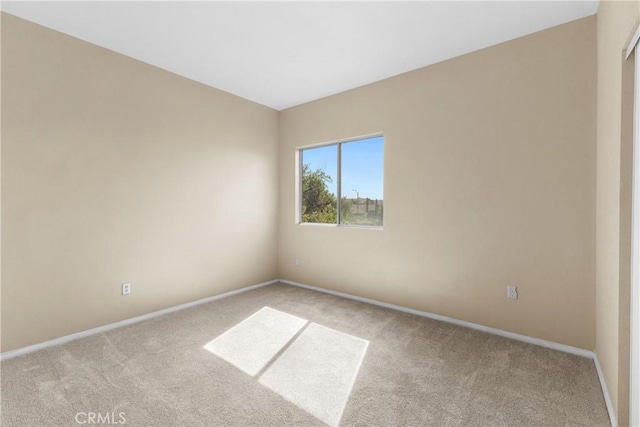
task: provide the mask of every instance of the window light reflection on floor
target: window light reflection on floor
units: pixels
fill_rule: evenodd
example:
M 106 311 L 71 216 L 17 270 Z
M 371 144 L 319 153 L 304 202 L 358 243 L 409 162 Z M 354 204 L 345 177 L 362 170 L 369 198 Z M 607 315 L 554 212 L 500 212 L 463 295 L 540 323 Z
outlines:
M 258 382 L 322 421 L 330 425 L 338 425 L 341 418 L 368 346 L 368 341 L 306 320 L 265 306 L 260 310 L 205 345 L 204 348 L 251 376 L 258 376 Z

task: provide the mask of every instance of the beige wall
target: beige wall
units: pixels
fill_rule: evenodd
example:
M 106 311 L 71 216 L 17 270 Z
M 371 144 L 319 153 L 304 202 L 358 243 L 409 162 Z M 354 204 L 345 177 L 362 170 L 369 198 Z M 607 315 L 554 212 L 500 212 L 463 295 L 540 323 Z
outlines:
M 278 112 L 14 17 L 2 13 L 2 352 L 267 280 L 277 278 L 277 172 Z M 132 281 L 132 295 L 120 296 L 120 284 Z
M 1 197 L 2 189 L 2 160 L 2 128 L 1 124 L 2 110 L 2 106 L 1 100 L 0 102 L 0 352 L 2 349 L 1 343 L 2 327 L 2 318 L 1 314 L 2 300 L 2 245 L 2 226 L 1 228 L 2 220 L 2 195 Z M 2 55 L 1 51 L 2 35 L 2 19 L 0 19 L 0 83 L 2 78 Z M 0 86 L 0 99 L 2 99 L 2 94 L 1 83 Z
M 3 14 L 2 134 L 2 352 L 273 278 L 281 277 L 424 310 L 588 349 L 595 348 L 594 290 L 595 265 L 595 17 L 590 17 L 280 113 L 280 157 L 277 112 L 78 40 Z M 295 147 L 380 131 L 385 132 L 385 228 L 381 231 L 295 225 L 293 166 Z M 520 300 L 506 300 L 506 284 L 518 284 Z M 132 281 L 133 295 L 120 297 L 120 283 Z M 280 162 L 278 207 L 277 169 Z
M 590 17 L 363 87 L 283 111 L 280 116 L 280 277 L 457 318 L 591 350 L 595 345 L 594 294 L 595 234 L 596 17 Z M 296 147 L 381 131 L 385 134 L 385 222 L 383 231 L 295 224 L 294 158 Z M 506 285 L 517 284 L 521 299 L 514 301 L 506 299 Z M 301 267 L 294 266 L 294 258 L 301 258 Z
M 629 271 L 629 241 L 628 237 L 630 200 L 630 182 L 629 148 L 621 144 L 622 103 L 623 85 L 628 96 L 631 86 L 628 81 L 623 84 L 623 51 L 626 47 L 640 13 L 640 1 L 600 1 L 597 17 L 598 48 L 597 141 L 597 223 L 596 227 L 597 245 L 596 291 L 596 350 L 620 425 L 628 424 L 628 411 Z M 628 153 L 623 158 L 620 153 Z

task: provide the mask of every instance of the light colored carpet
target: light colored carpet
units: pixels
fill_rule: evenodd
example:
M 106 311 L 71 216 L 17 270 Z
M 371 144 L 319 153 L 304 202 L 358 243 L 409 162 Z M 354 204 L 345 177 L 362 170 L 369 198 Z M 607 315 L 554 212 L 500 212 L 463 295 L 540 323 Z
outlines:
M 249 375 L 254 376 L 267 365 L 282 348 L 299 332 L 308 321 L 268 307 L 265 307 L 213 340 L 204 347 L 206 349 L 237 367 Z
M 341 426 L 479 426 L 608 425 L 608 417 L 593 361 L 469 329 L 303 289 L 277 284 L 66 344 L 2 362 L 2 422 L 3 426 L 74 425 L 77 413 L 111 413 L 116 420 L 122 412 L 128 426 L 297 426 L 333 424 L 339 416 Z M 252 376 L 205 347 L 266 307 L 285 315 L 265 316 L 275 323 L 262 322 L 260 337 L 267 336 L 279 317 L 287 324 L 291 315 L 308 321 L 301 329 L 290 332 L 268 351 L 256 340 L 261 368 Z M 251 328 L 228 333 L 226 337 L 257 333 Z M 345 352 L 344 357 L 334 357 L 337 348 Z M 227 343 L 218 349 L 246 343 Z M 275 351 L 275 355 L 265 364 L 263 360 Z

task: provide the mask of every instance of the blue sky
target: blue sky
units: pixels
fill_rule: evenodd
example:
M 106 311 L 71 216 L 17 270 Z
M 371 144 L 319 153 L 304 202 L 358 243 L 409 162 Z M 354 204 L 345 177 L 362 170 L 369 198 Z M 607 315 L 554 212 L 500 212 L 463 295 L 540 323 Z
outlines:
M 342 197 L 355 198 L 357 193 L 352 190 L 357 190 L 360 198 L 383 199 L 383 137 L 380 136 L 342 144 Z M 329 184 L 329 190 L 335 193 L 337 179 L 337 145 L 333 145 L 311 149 L 303 150 L 303 164 L 309 164 L 312 171 L 320 168 L 332 177 L 333 183 Z

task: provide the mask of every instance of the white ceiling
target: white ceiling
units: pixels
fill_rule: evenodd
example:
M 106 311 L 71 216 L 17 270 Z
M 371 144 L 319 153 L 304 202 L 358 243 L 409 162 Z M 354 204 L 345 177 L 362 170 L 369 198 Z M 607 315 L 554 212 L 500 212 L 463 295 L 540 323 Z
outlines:
M 406 2 L 123 2 L 37 2 L 3 1 L 0 8 L 4 11 L 242 97 L 279 110 L 360 86 L 596 13 L 598 1 Z

